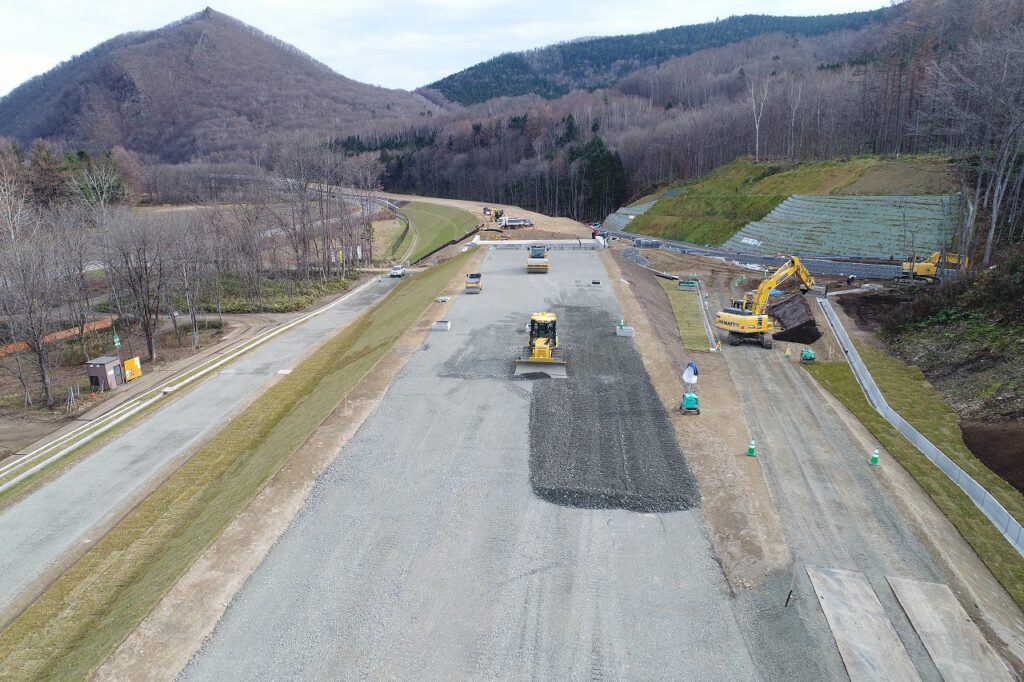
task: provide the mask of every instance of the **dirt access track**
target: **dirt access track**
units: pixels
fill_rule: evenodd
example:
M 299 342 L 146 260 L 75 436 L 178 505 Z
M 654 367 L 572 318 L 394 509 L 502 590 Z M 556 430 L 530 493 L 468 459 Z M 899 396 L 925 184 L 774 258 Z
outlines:
M 574 237 L 590 239 L 592 231 L 581 223 L 568 217 L 552 217 L 515 206 L 463 200 L 438 198 L 427 198 L 411 195 L 389 194 L 383 194 L 384 198 L 395 201 L 420 201 L 463 209 L 478 217 L 482 223 L 489 219 L 481 213 L 484 206 L 505 211 L 505 215 L 528 218 L 533 221 L 536 229 L 518 229 L 505 231 L 514 238 L 542 238 L 544 233 L 550 238 L 567 238 Z M 498 223 L 489 223 L 496 227 Z

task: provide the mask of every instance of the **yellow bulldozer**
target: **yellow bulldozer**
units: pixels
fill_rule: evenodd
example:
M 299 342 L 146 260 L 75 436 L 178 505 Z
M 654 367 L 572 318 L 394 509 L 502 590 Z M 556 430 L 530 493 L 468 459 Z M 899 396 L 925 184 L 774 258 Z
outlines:
M 918 282 L 928 284 L 938 283 L 940 279 L 938 273 L 941 263 L 943 269 L 955 269 L 962 265 L 966 266 L 970 259 L 966 256 L 962 257 L 955 253 L 934 252 L 927 259 L 916 259 L 902 263 L 902 270 L 900 275 L 893 277 L 894 283 L 911 283 Z
M 554 312 L 544 311 L 531 314 L 529 325 L 529 339 L 528 344 L 520 356 L 515 359 L 515 376 L 531 374 L 545 374 L 552 378 L 565 378 L 567 374 L 567 363 L 557 338 L 557 316 Z
M 748 294 L 742 299 L 733 301 L 731 306 L 717 313 L 715 319 L 715 327 L 728 333 L 728 344 L 737 346 L 744 341 L 758 342 L 766 349 L 772 349 L 775 324 L 767 313 L 767 304 L 772 291 L 795 274 L 799 279 L 803 289 L 809 290 L 814 287 L 814 279 L 797 256 L 791 256 L 789 260 L 767 279 L 763 280 L 752 296 Z

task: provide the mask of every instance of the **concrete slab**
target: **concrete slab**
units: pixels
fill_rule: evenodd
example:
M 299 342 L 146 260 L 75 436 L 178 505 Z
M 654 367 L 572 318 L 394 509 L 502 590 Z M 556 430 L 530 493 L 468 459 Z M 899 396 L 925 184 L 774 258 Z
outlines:
M 1012 680 L 1012 676 L 970 618 L 948 586 L 942 584 L 888 576 L 889 583 L 937 667 L 945 680 L 975 680 L 979 681 Z
M 845 666 L 852 682 L 865 681 L 878 682 L 884 680 L 902 681 L 921 680 L 916 669 L 865 575 L 859 572 L 807 566 L 806 570 L 833 634 Z

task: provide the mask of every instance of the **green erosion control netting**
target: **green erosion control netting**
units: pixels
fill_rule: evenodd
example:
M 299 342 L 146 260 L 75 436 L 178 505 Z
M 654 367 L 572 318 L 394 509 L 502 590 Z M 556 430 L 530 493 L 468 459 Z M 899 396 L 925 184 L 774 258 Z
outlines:
M 773 210 L 762 220 L 749 223 L 725 243 L 723 247 L 753 253 L 773 254 L 780 253 L 816 254 L 884 258 L 902 258 L 912 254 L 925 255 L 950 245 L 959 213 L 959 197 L 955 195 L 917 196 L 825 196 L 793 195 Z
M 621 208 L 606 217 L 602 225 L 603 229 L 607 229 L 623 231 L 628 230 L 631 219 L 636 216 L 641 215 L 653 207 L 656 201 L 653 201 L 635 206 Z

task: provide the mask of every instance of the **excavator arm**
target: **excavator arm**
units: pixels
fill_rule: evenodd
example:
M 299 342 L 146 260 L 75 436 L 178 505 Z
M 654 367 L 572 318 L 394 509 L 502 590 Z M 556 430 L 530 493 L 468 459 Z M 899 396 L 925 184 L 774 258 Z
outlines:
M 814 280 L 810 273 L 797 256 L 791 256 L 789 261 L 778 269 L 772 276 L 762 282 L 756 291 L 753 299 L 748 309 L 755 315 L 763 315 L 766 310 L 771 291 L 777 288 L 795 274 L 801 283 L 809 290 L 814 286 Z

